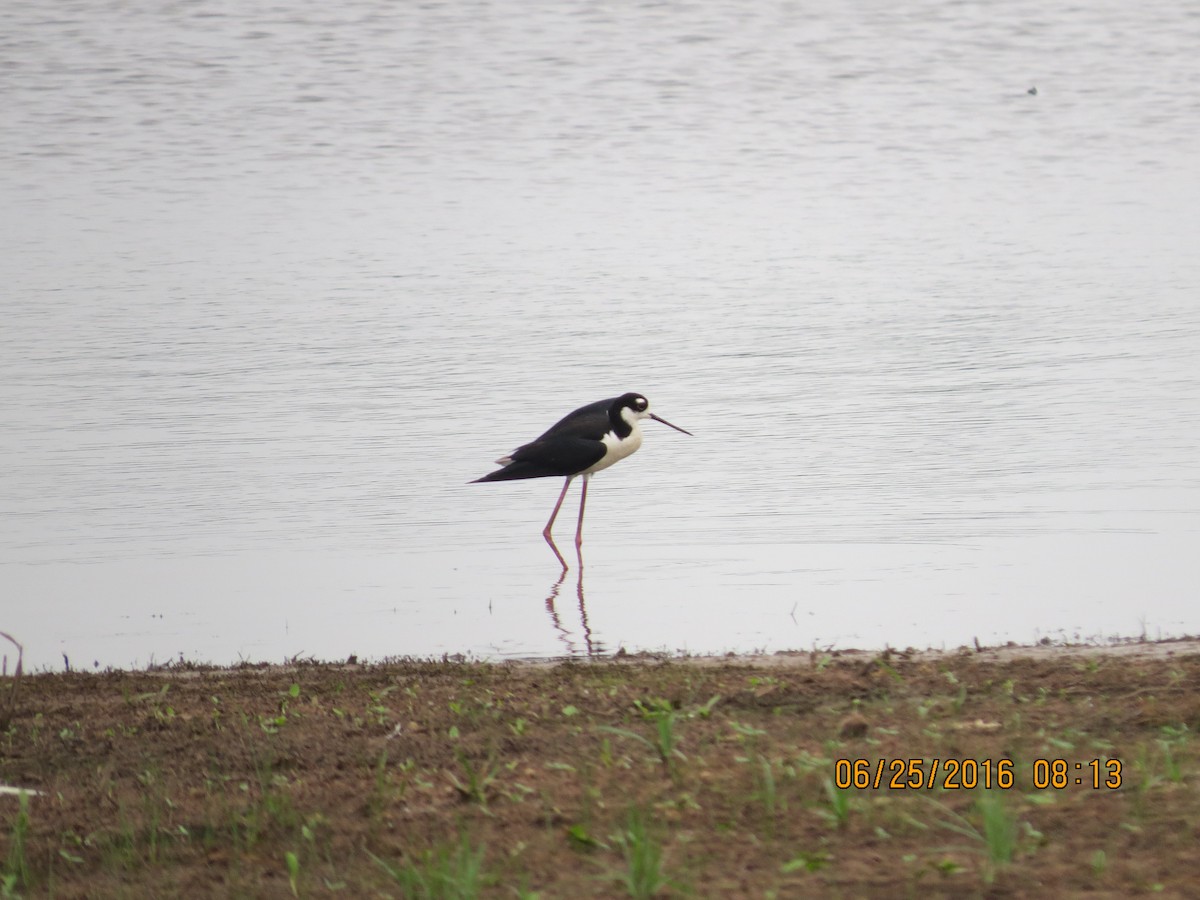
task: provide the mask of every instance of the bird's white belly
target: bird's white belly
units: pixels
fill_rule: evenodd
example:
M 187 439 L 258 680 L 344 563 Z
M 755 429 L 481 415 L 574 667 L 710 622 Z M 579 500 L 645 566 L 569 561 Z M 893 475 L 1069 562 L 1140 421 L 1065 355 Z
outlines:
M 622 440 L 611 431 L 601 439 L 606 447 L 606 453 L 602 458 L 590 467 L 584 470 L 580 474 L 588 475 L 607 468 L 632 454 L 641 447 L 642 435 L 640 428 L 634 427 L 630 435 Z

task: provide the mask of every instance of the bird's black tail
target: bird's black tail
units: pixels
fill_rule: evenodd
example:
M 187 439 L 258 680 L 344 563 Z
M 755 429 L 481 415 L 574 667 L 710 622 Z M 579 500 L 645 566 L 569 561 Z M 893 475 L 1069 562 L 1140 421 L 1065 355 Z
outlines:
M 549 466 L 535 462 L 518 460 L 468 483 L 476 483 L 513 480 L 547 477 L 568 477 L 571 473 L 562 471 L 561 467 Z

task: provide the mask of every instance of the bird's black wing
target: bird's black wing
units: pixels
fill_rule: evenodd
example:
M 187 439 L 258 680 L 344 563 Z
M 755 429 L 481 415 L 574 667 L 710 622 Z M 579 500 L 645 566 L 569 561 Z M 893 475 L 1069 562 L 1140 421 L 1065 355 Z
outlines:
M 540 438 L 515 450 L 509 457 L 510 461 L 503 467 L 475 481 L 484 482 L 557 476 L 564 477 L 575 475 L 599 461 L 605 455 L 606 447 L 601 441 L 577 437 L 555 436 Z
M 573 411 L 551 427 L 533 443 L 537 443 L 557 437 L 569 437 L 582 438 L 598 441 L 612 429 L 610 413 L 613 404 L 617 398 L 611 398 L 589 404 Z

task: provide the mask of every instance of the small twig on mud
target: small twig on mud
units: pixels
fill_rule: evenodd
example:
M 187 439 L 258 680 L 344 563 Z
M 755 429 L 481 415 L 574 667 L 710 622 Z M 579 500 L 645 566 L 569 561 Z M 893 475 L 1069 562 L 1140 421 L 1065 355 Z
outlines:
M 11 685 L 6 702 L 0 702 L 0 730 L 7 730 L 15 711 L 18 688 L 23 674 L 23 646 L 6 632 L 0 631 L 0 638 L 4 638 L 16 647 L 18 654 Z M 7 675 L 7 655 L 4 659 L 4 671 Z

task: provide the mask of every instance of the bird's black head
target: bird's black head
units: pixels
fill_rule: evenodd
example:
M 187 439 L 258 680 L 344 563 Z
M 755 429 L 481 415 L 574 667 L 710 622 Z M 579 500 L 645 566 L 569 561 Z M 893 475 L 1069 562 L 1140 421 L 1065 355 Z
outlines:
M 635 393 L 625 393 L 614 401 L 614 409 L 618 411 L 623 408 L 628 408 L 636 414 L 641 414 L 648 410 L 649 406 L 648 400 L 642 395 Z
M 634 423 L 648 415 L 649 402 L 643 395 L 631 392 L 623 394 L 612 401 L 609 411 L 610 426 L 615 434 L 622 439 L 626 437 L 631 433 Z
M 609 414 L 610 422 L 615 433 L 622 439 L 629 435 L 636 424 L 642 419 L 649 418 L 667 425 L 674 429 L 690 435 L 690 433 L 670 423 L 649 411 L 649 402 L 644 396 L 636 393 L 627 393 L 613 400 Z

